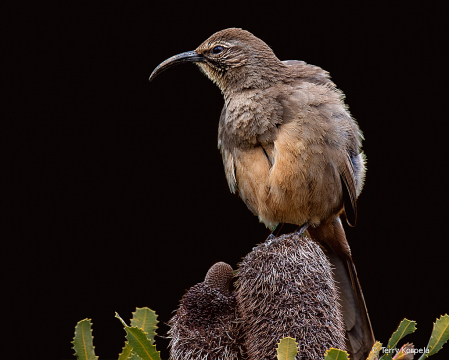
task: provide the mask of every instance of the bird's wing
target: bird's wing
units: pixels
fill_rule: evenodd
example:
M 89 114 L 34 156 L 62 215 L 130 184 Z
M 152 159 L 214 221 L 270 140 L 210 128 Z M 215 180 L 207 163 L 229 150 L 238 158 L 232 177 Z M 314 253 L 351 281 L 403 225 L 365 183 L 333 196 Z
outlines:
M 232 193 L 235 193 L 237 189 L 236 172 L 235 167 L 235 163 L 233 155 L 230 150 L 223 141 L 223 126 L 226 116 L 226 104 L 224 106 L 221 113 L 219 122 L 218 139 L 218 148 L 220 149 L 222 156 L 225 173 L 229 188 Z
M 345 211 L 347 221 L 350 226 L 355 226 L 357 218 L 357 203 L 356 205 L 357 193 L 355 179 L 354 169 L 349 154 L 346 154 L 346 157 L 341 165 L 339 170 L 340 176 L 342 183 L 343 199 L 344 203 Z
M 305 65 L 307 64 L 303 61 L 297 60 L 285 60 L 281 62 L 284 63 L 282 64 L 294 66 L 297 65 Z
M 332 87 L 336 86 L 330 79 L 329 73 L 321 68 L 307 63 L 303 61 L 295 60 L 286 60 L 282 62 L 282 64 L 293 67 L 293 73 L 303 82 L 308 82 L 313 83 L 319 85 L 329 85 Z
M 353 163 L 350 156 L 350 152 L 353 148 L 357 148 L 357 143 L 353 144 L 357 138 L 357 129 L 341 101 L 341 94 L 329 86 L 315 84 L 308 81 L 297 85 L 289 98 L 283 100 L 285 116 L 296 117 L 295 125 L 290 125 L 287 118 L 283 126 L 284 131 L 288 126 L 296 126 L 301 135 L 297 140 L 298 147 L 302 145 L 301 153 L 308 154 L 310 159 L 316 158 L 318 154 L 322 154 L 321 164 L 328 162 L 331 167 L 338 171 L 340 178 L 347 220 L 350 225 L 355 225 L 357 214 L 356 200 L 357 196 L 356 176 Z M 319 161 L 310 161 L 302 166 L 302 170 L 311 172 L 314 166 L 318 168 L 317 173 L 322 166 Z M 338 188 L 340 184 L 335 184 Z

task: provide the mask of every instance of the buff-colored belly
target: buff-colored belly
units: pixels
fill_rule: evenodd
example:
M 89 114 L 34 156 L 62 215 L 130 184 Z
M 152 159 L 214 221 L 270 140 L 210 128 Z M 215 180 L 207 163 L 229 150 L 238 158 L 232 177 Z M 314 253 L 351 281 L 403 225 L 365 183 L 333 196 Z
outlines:
M 250 209 L 269 227 L 273 227 L 282 222 L 292 223 L 301 225 L 307 222 L 311 225 L 317 225 L 321 222 L 340 212 L 343 207 L 341 181 L 333 163 L 329 159 L 328 155 L 317 146 L 302 146 L 302 143 L 289 141 L 281 138 L 275 142 L 272 164 L 261 146 L 236 152 L 235 157 L 236 179 L 240 195 Z

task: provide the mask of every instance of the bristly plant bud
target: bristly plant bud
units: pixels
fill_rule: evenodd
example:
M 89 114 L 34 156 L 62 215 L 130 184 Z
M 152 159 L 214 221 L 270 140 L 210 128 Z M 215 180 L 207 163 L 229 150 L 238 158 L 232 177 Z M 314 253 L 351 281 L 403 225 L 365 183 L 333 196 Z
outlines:
M 219 290 L 223 295 L 229 295 L 229 290 L 230 282 L 232 281 L 234 274 L 232 267 L 228 264 L 223 262 L 218 262 L 211 267 L 208 271 L 205 278 L 204 283 L 210 287 L 210 288 Z
M 331 347 L 346 350 L 345 339 L 345 330 L 336 286 L 329 261 L 318 244 L 309 238 L 296 233 L 270 239 L 255 248 L 245 257 L 240 265 L 236 286 L 237 302 L 248 359 L 276 359 L 276 345 L 283 337 L 293 337 L 298 343 L 299 351 L 295 359 L 323 359 L 326 350 Z
M 232 267 L 226 263 L 220 262 L 212 266 L 206 276 L 205 281 L 194 286 L 181 299 L 180 305 L 175 315 L 169 322 L 171 328 L 168 332 L 170 339 L 170 360 L 178 360 L 208 359 L 225 360 L 236 360 L 242 358 L 239 343 L 239 325 L 236 320 L 236 303 L 235 294 L 229 292 L 229 284 L 233 277 Z

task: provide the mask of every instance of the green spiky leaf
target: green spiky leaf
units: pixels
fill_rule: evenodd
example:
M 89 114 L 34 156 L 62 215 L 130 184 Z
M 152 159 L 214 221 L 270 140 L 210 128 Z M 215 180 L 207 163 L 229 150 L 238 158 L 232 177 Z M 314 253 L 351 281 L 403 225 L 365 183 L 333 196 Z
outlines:
M 392 349 L 396 347 L 399 341 L 405 336 L 409 334 L 414 332 L 416 329 L 416 323 L 415 321 L 411 321 L 407 319 L 403 319 L 400 324 L 398 328 L 393 334 L 389 340 L 388 345 L 388 349 Z
M 118 360 L 128 360 L 130 357 L 132 352 L 132 348 L 127 341 L 126 343 L 125 341 L 125 347 L 124 345 L 123 350 L 119 355 L 119 356 Z
M 136 308 L 136 312 L 133 312 L 133 317 L 131 320 L 131 327 L 137 327 L 141 329 L 147 333 L 147 337 L 154 345 L 154 338 L 156 334 L 156 330 L 158 327 L 156 326 L 158 322 L 157 318 L 157 314 L 152 310 L 146 307 L 141 308 Z
M 325 354 L 324 360 L 349 360 L 349 354 L 345 351 L 333 348 L 327 350 Z
M 449 316 L 446 314 L 435 321 L 433 328 L 430 340 L 428 346 L 429 351 L 428 356 L 430 356 L 438 352 L 442 347 L 449 339 Z
M 296 342 L 294 338 L 289 337 L 285 337 L 279 341 L 277 349 L 277 359 L 280 360 L 294 360 L 296 355 L 298 352 L 298 345 Z
M 388 342 L 387 349 L 394 349 L 400 340 L 407 335 L 414 332 L 416 329 L 416 323 L 415 321 L 411 321 L 407 319 L 403 319 L 397 329 L 392 335 Z M 394 353 L 387 352 L 379 359 L 382 360 L 391 360 L 392 358 L 392 354 Z
M 75 328 L 75 334 L 74 339 L 72 343 L 74 344 L 73 348 L 78 359 L 81 360 L 96 360 L 99 358 L 95 354 L 94 350 L 93 341 L 92 330 L 91 328 L 92 324 L 90 319 L 85 319 L 78 322 Z
M 156 350 L 156 348 L 147 337 L 146 333 L 142 330 L 136 327 L 128 327 L 121 317 L 116 312 L 116 317 L 123 323 L 126 333 L 127 333 L 126 337 L 131 347 L 133 348 L 133 352 L 139 356 L 143 360 L 161 360 L 160 356 L 160 352 Z
M 132 352 L 130 358 L 129 356 L 129 360 L 142 360 L 136 353 Z
M 382 343 L 381 343 L 378 341 L 376 341 L 371 350 L 367 359 L 368 360 L 373 360 L 377 359 L 380 353 L 382 347 Z
M 135 353 L 143 360 L 161 360 L 159 351 L 157 351 L 155 345 L 151 344 L 151 341 L 147 338 L 145 333 L 140 329 L 136 327 L 127 327 L 125 329 L 127 333 L 127 338 Z
M 140 360 L 140 358 L 137 354 L 133 353 L 133 349 L 131 345 L 127 342 L 125 342 L 125 347 L 124 347 L 122 352 L 119 356 L 118 360 Z
M 426 358 L 437 353 L 449 339 L 449 317 L 446 313 L 434 322 L 433 330 L 427 348 L 429 352 L 422 355 L 419 360 L 427 359 Z

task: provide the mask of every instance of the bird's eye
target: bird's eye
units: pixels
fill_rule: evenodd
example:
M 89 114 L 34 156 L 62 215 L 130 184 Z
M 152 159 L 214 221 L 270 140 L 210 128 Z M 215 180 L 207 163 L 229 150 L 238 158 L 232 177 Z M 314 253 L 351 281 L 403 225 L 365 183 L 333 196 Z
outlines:
M 218 54 L 222 52 L 224 50 L 222 46 L 215 46 L 212 51 L 213 54 Z

